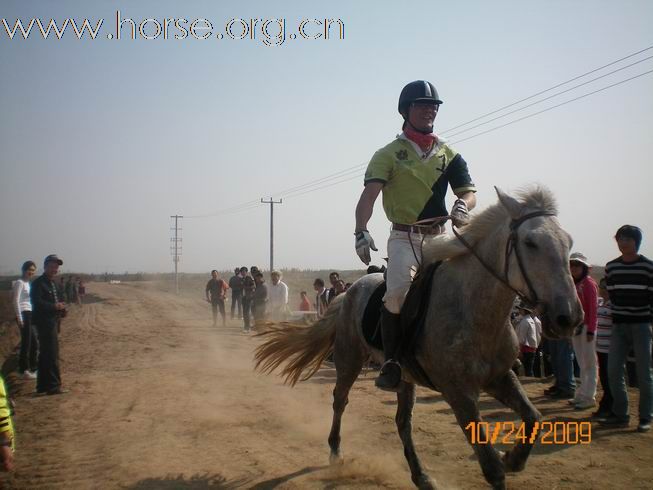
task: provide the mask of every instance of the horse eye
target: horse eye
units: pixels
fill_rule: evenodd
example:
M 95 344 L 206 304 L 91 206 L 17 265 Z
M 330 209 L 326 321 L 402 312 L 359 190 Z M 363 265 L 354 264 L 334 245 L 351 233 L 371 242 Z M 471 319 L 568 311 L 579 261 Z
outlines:
M 535 250 L 538 248 L 537 244 L 531 240 L 525 240 L 524 243 L 526 247 L 530 249 Z

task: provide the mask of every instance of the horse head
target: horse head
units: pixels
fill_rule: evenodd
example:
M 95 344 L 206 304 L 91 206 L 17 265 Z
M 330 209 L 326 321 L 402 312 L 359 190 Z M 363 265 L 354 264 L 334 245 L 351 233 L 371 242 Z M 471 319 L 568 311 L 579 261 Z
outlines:
M 525 301 L 536 307 L 541 319 L 544 333 L 547 337 L 554 339 L 571 337 L 576 326 L 583 322 L 583 312 L 568 264 L 572 240 L 570 236 L 561 226 L 556 216 L 557 211 L 553 195 L 546 188 L 538 187 L 521 194 L 521 201 L 496 188 L 499 201 L 510 217 L 508 237 L 504 262 L 504 273 L 507 281 Z

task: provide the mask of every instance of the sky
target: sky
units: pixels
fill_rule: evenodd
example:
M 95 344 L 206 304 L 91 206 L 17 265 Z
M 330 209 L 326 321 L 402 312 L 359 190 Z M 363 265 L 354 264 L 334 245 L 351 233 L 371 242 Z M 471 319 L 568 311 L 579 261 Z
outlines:
M 653 256 L 652 170 L 653 74 L 648 74 L 484 134 L 480 133 L 653 69 L 653 58 L 559 95 L 554 94 L 653 55 L 652 2 L 595 0 L 415 2 L 318 1 L 102 1 L 94 2 L 1 0 L 0 15 L 0 274 L 16 273 L 25 259 L 40 263 L 47 254 L 58 253 L 64 260 L 63 272 L 167 272 L 174 269 L 170 249 L 172 215 L 183 215 L 180 272 L 200 272 L 256 264 L 269 269 L 270 209 L 260 199 L 284 200 L 274 207 L 274 268 L 349 269 L 364 267 L 354 252 L 354 209 L 363 186 L 362 173 L 374 152 L 394 139 L 402 127 L 396 104 L 403 85 L 418 78 L 432 81 L 443 101 L 434 126 L 465 159 L 477 188 L 478 211 L 496 202 L 494 185 L 510 192 L 535 182 L 549 187 L 558 199 L 561 223 L 574 239 L 574 248 L 599 265 L 619 255 L 612 237 L 622 223 L 636 224 L 645 231 L 641 252 Z M 170 20 L 168 38 L 132 39 L 128 23 L 115 39 L 117 10 L 136 24 L 173 19 L 208 20 L 214 25 L 209 39 L 183 38 Z M 85 17 L 94 26 L 104 18 L 96 39 L 78 39 L 70 26 L 62 37 L 43 39 L 35 24 L 27 41 L 18 32 L 10 40 L 2 20 L 12 29 L 18 17 L 26 27 L 31 19 L 82 22 Z M 379 249 L 372 261 L 380 265 L 390 229 L 379 200 L 368 227 Z M 641 50 L 640 54 L 456 130 L 452 128 Z M 344 39 L 332 22 L 329 39 L 305 39 L 297 35 L 302 20 L 307 38 L 321 33 L 317 19 L 339 19 L 344 28 Z M 285 18 L 285 40 L 267 46 L 261 28 L 267 19 L 268 34 L 279 33 L 279 20 Z M 461 134 L 457 132 L 550 96 L 548 100 Z M 155 22 L 144 23 L 143 35 L 155 38 Z

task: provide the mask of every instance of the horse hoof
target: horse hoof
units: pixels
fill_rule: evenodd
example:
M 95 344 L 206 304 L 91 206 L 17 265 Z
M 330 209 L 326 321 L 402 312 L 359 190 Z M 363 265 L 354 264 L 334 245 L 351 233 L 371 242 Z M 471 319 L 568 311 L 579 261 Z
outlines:
M 512 458 L 512 452 L 510 451 L 502 454 L 502 459 L 504 466 L 504 470 L 510 473 L 521 472 L 525 467 L 525 461 L 517 462 L 513 456 Z
M 418 489 L 423 490 L 436 490 L 437 488 L 435 480 L 434 480 L 426 474 L 422 475 L 414 482 L 418 488 Z
M 344 458 L 338 453 L 331 453 L 329 459 L 330 465 L 342 465 L 344 462 Z

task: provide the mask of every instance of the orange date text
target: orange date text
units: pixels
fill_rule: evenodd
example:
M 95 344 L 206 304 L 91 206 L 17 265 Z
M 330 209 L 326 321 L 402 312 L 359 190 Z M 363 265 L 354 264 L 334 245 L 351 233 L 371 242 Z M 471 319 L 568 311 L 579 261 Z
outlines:
M 586 421 L 560 421 L 556 422 L 550 421 L 534 422 L 532 430 L 528 431 L 524 422 L 517 423 L 509 421 L 505 422 L 480 422 L 472 421 L 464 429 L 468 432 L 471 444 L 493 444 L 497 443 L 506 444 L 525 443 L 532 444 L 539 440 L 540 444 L 547 445 L 558 445 L 591 444 L 591 423 Z

